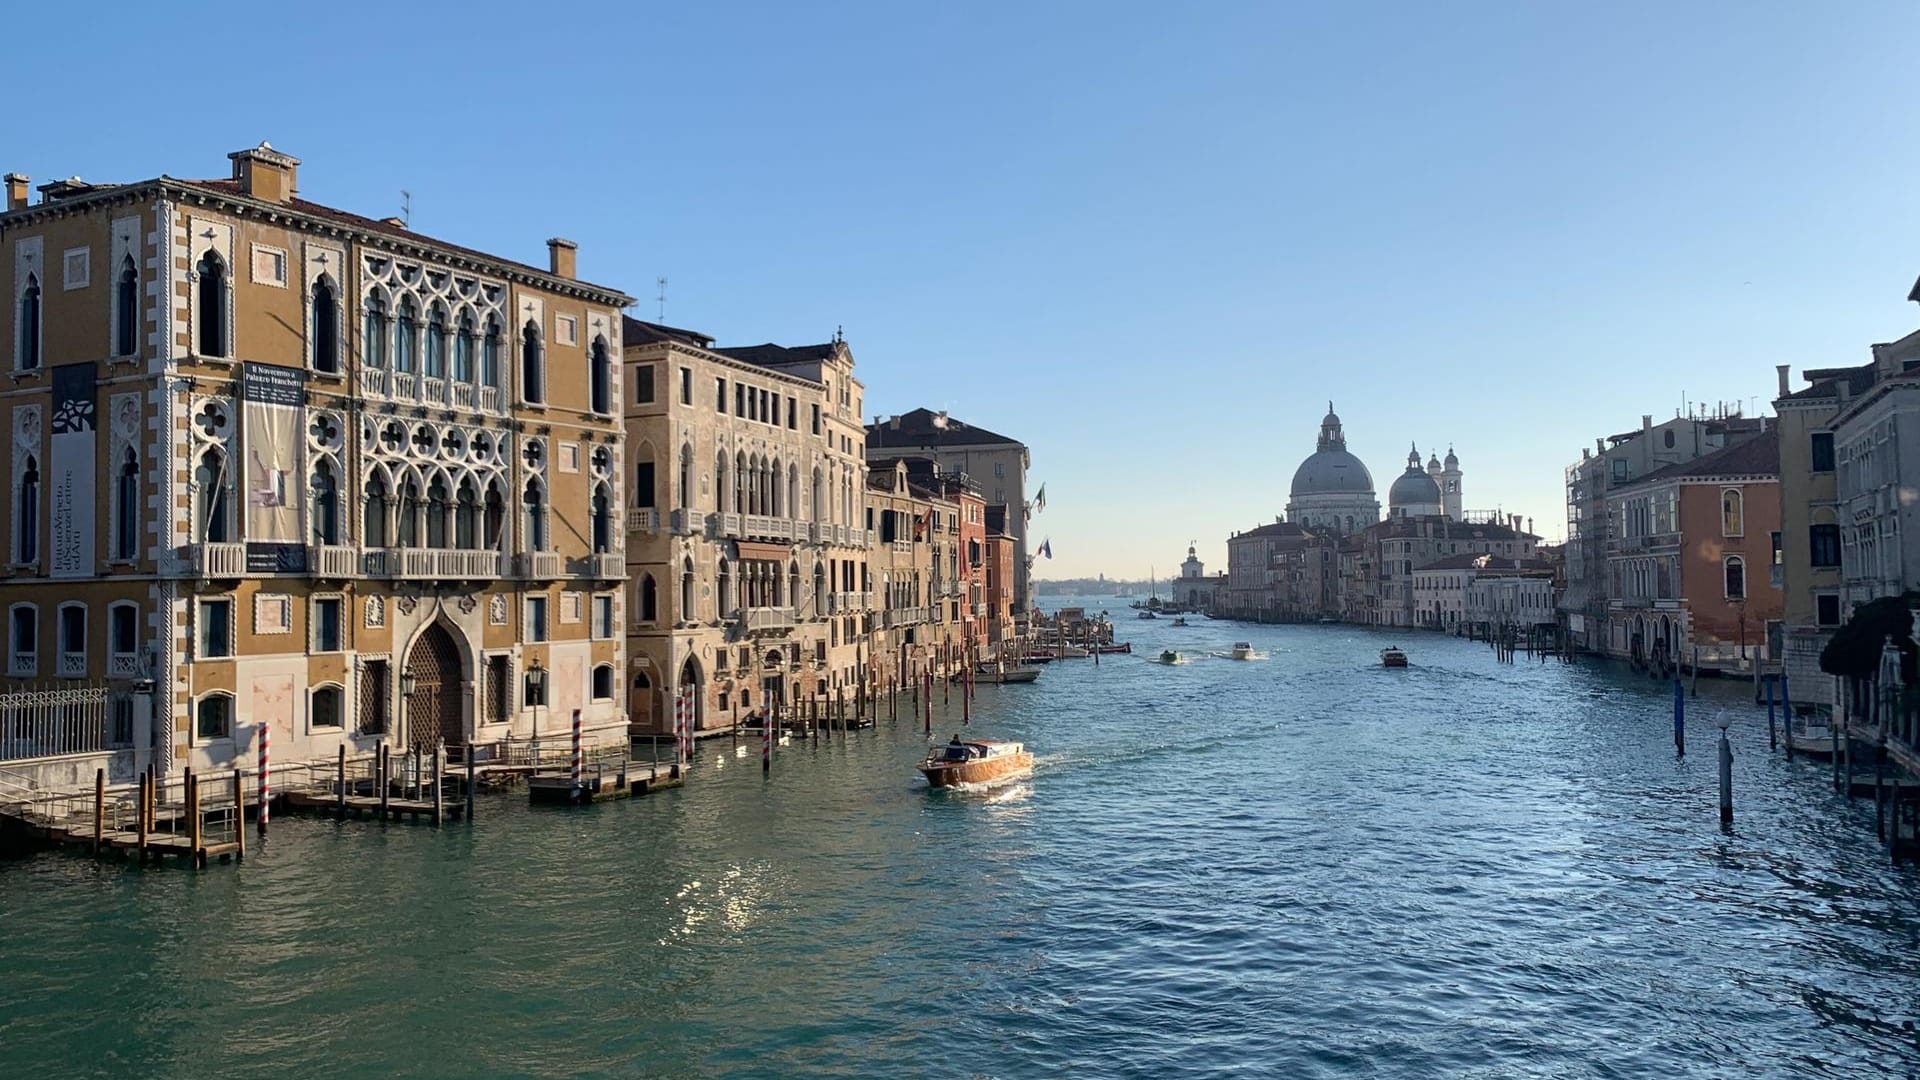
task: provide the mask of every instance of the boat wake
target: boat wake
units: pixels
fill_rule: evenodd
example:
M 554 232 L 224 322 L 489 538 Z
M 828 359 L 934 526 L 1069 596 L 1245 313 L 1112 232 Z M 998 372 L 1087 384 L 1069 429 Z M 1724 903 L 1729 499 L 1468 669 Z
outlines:
M 1243 656 L 1236 657 L 1232 652 L 1214 652 L 1207 654 L 1217 658 L 1244 660 L 1249 661 L 1264 660 L 1269 658 L 1269 654 L 1265 652 L 1250 652 Z
M 1017 797 L 1023 798 L 1030 793 L 1030 785 L 1025 784 L 1034 774 L 1030 767 L 988 781 L 955 783 L 941 788 L 930 788 L 936 792 L 943 792 L 957 796 L 986 796 L 986 801 L 995 803 L 1007 801 Z M 1026 792 L 1019 791 L 1020 787 L 1026 787 Z

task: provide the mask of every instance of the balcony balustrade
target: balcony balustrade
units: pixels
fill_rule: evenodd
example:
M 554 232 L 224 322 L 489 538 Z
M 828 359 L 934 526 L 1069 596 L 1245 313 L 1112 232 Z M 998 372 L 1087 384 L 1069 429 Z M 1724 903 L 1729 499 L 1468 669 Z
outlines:
M 368 551 L 365 556 L 366 576 L 396 580 L 481 580 L 501 577 L 502 557 L 498 551 L 436 548 L 388 548 Z
M 550 551 L 521 552 L 515 556 L 515 569 L 517 576 L 525 580 L 553 580 L 561 577 L 562 561 L 559 553 Z
M 613 581 L 622 580 L 627 576 L 624 555 L 617 552 L 600 552 L 592 555 L 588 561 L 590 577 L 602 581 Z
M 340 545 L 310 545 L 309 550 L 309 572 L 317 577 L 329 579 L 345 579 L 358 576 L 359 554 L 357 548 Z
M 658 509 L 650 508 L 630 508 L 627 517 L 627 528 L 629 532 L 656 533 L 660 531 L 659 526 L 660 522 Z
M 708 520 L 715 538 L 739 539 L 742 535 L 743 521 L 744 515 L 728 512 L 717 512 L 709 515 Z
M 245 545 L 240 543 L 203 543 L 190 546 L 188 562 L 195 576 L 207 579 L 240 578 L 246 573 L 246 554 Z
M 700 510 L 678 509 L 671 513 L 671 530 L 673 534 L 683 536 L 694 535 L 703 529 L 705 522 L 705 515 Z
M 362 368 L 359 372 L 360 393 L 367 396 L 386 397 L 388 392 L 387 372 L 383 369 L 371 368 Z
M 392 375 L 393 397 L 402 400 L 417 400 L 417 379 L 413 373 L 394 371 Z
M 794 609 L 786 607 L 767 607 L 763 608 L 749 608 L 744 611 L 744 622 L 748 632 L 792 629 L 796 623 Z
M 742 535 L 751 539 L 775 541 L 791 541 L 793 537 L 793 523 L 788 519 L 763 515 L 746 515 L 742 524 Z

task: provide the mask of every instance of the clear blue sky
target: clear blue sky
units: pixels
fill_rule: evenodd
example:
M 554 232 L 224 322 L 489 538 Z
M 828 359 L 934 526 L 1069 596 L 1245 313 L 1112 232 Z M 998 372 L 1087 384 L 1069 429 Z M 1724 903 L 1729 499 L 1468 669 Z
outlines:
M 868 414 L 931 405 L 1027 441 L 1050 503 L 1035 525 L 1056 551 L 1039 575 L 1168 573 L 1190 539 L 1221 569 L 1227 532 L 1272 519 L 1330 397 L 1383 495 L 1412 441 L 1461 454 L 1469 505 L 1532 515 L 1550 538 L 1562 533 L 1562 468 L 1585 444 L 1692 399 L 1766 406 L 1778 363 L 1818 367 L 1863 361 L 1868 344 L 1910 331 L 1920 179 L 1910 47 L 1920 36 L 1920 9 L 1910 4 L 1281 4 L 797 5 L 475 4 L 405 5 L 265 6 L 127 15 L 41 4 L 9 12 L 10 78 L 0 168 L 100 180 L 225 174 L 225 152 L 265 139 L 303 159 L 303 195 L 367 214 L 395 213 L 404 187 L 422 232 L 538 263 L 552 234 L 578 240 L 582 275 L 653 300 L 655 276 L 670 277 L 666 319 L 733 343 L 821 341 L 843 324 L 868 386 Z

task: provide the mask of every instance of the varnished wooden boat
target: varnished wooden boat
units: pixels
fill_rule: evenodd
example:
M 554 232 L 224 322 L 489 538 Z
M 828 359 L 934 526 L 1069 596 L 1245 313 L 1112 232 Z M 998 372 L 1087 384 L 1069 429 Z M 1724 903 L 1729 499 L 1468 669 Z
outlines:
M 959 784 L 975 784 L 993 781 L 1030 769 L 1033 763 L 1032 755 L 1019 742 L 987 739 L 962 740 L 956 735 L 953 741 L 932 751 L 920 769 L 931 787 L 949 787 Z
M 1397 647 L 1389 647 L 1381 650 L 1380 656 L 1383 666 L 1389 668 L 1408 668 L 1408 659 L 1406 654 Z

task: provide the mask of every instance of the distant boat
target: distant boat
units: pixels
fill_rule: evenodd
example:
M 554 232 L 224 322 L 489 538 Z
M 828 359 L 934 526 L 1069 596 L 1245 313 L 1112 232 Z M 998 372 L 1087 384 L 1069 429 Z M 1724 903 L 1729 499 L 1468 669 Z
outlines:
M 1175 617 L 1170 625 L 1178 627 L 1185 627 L 1189 625 L 1184 617 Z
M 1250 660 L 1258 658 L 1258 654 L 1249 642 L 1235 642 L 1229 655 L 1233 660 Z
M 1810 757 L 1831 758 L 1835 752 L 1835 739 L 1833 730 L 1824 717 L 1815 716 L 1793 718 L 1788 722 L 1787 737 L 1791 750 L 1795 753 Z
M 1316 621 L 1320 624 L 1336 624 L 1338 620 L 1330 616 L 1323 616 Z
M 1381 650 L 1380 657 L 1383 666 L 1389 668 L 1407 668 L 1409 664 L 1406 653 L 1399 648 L 1391 646 Z
M 984 663 L 976 666 L 974 682 L 996 683 L 1000 684 L 1033 683 L 1041 673 L 1040 668 L 1024 666 L 1007 668 L 1001 668 L 996 665 Z
M 1181 663 L 1181 658 L 1178 652 L 1171 650 L 1165 650 L 1159 655 L 1156 662 L 1163 664 L 1172 665 Z
M 1131 642 L 1115 644 L 1105 644 L 1097 646 L 1094 651 L 1100 654 L 1131 654 Z
M 1152 611 L 1142 609 L 1137 617 L 1140 619 L 1156 619 L 1157 615 Z

